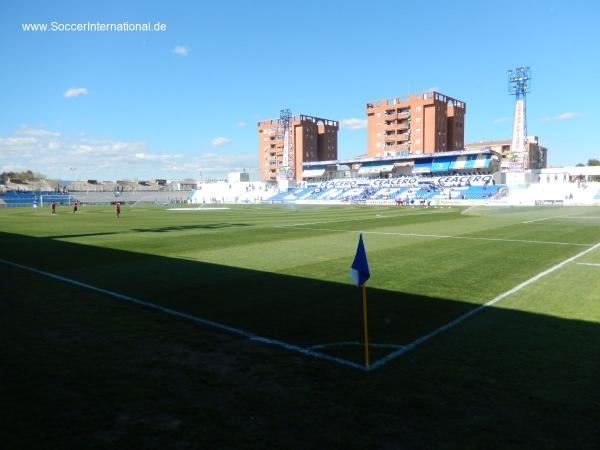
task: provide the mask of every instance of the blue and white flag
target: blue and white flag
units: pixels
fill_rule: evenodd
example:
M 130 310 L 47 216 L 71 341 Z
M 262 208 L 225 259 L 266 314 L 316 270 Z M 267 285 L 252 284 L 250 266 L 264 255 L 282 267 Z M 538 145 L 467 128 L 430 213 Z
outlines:
M 365 250 L 363 242 L 362 234 L 360 234 L 358 245 L 355 257 L 353 262 L 351 268 L 349 276 L 357 287 L 360 287 L 364 285 L 366 281 L 370 278 L 370 274 Z

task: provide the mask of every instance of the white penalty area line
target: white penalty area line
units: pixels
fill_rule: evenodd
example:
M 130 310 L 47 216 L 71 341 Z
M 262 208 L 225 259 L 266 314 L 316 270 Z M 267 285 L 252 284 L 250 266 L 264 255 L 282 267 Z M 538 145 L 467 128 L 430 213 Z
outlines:
M 484 304 L 469 311 L 455 319 L 436 329 L 418 338 L 405 346 L 405 347 L 395 351 L 378 360 L 371 365 L 372 370 L 376 369 L 386 364 L 407 352 L 416 348 L 441 333 L 455 327 L 470 317 L 505 299 L 513 294 L 534 283 L 543 277 L 559 269 L 586 254 L 600 248 L 600 242 L 587 249 L 557 264 L 521 283 L 509 290 L 501 294 Z
M 165 210 L 170 211 L 197 211 L 195 212 L 201 211 L 205 211 L 226 210 L 230 210 L 230 208 L 228 207 L 199 207 L 195 208 L 168 208 Z
M 421 215 L 429 215 L 436 214 L 435 210 L 430 212 L 425 212 L 402 214 L 395 214 L 389 215 L 377 214 L 371 217 L 353 218 L 347 219 L 326 221 L 308 222 L 290 224 L 278 225 L 274 226 L 274 228 L 278 228 L 301 227 L 307 225 L 315 225 L 335 223 L 340 223 L 357 221 L 374 220 L 386 218 L 403 218 Z
M 600 219 L 600 216 L 569 216 L 569 219 L 573 219 L 577 220 L 581 219 L 588 220 L 596 220 Z
M 548 220 L 560 218 L 570 217 L 575 215 L 577 214 L 569 214 L 565 215 L 562 215 L 546 217 L 538 219 L 520 222 L 523 224 L 526 224 L 538 222 Z
M 205 319 L 186 313 L 145 301 L 113 291 L 101 288 L 82 282 L 55 274 L 6 260 L 0 258 L 0 263 L 66 283 L 70 284 L 113 297 L 122 301 L 138 305 L 158 311 L 167 314 L 192 321 L 211 328 L 220 330 L 231 334 L 240 336 L 252 341 L 274 346 L 298 353 L 318 359 L 337 363 L 347 367 L 367 372 L 371 369 L 364 366 L 344 359 L 318 352 L 312 349 L 291 344 L 282 341 L 261 336 L 255 334 L 244 330 L 219 323 L 211 320 Z
M 574 246 L 589 247 L 594 244 L 587 244 L 553 241 L 526 240 L 497 238 L 478 237 L 466 236 L 442 235 L 431 234 L 413 233 L 389 232 L 347 230 L 327 228 L 302 227 L 301 229 L 320 231 L 330 231 L 335 232 L 373 234 L 406 237 L 422 237 L 429 238 L 452 239 L 475 240 L 507 242 L 519 243 L 538 244 L 565 245 Z

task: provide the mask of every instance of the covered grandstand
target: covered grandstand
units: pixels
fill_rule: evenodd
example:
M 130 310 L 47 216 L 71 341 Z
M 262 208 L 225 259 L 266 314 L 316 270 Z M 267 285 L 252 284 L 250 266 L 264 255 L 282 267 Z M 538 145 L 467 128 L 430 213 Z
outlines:
M 358 158 L 346 160 L 309 162 L 303 164 L 303 181 L 312 182 L 343 178 L 391 178 L 400 176 L 417 175 L 441 176 L 446 175 L 483 175 L 492 174 L 500 170 L 500 154 L 490 149 L 458 151 L 440 153 L 415 155 L 400 152 L 384 157 Z
M 492 175 L 481 175 L 461 176 L 455 175 L 442 177 L 404 176 L 396 178 L 355 178 L 306 183 L 303 187 L 280 193 L 267 200 L 272 203 L 323 204 L 336 204 L 353 203 L 376 204 L 431 205 L 457 201 L 482 202 L 499 199 L 505 196 L 507 192 L 505 184 L 496 184 Z
M 506 185 L 499 183 L 500 155 L 489 149 L 469 151 L 457 151 L 431 154 L 415 155 L 395 153 L 386 157 L 368 158 L 360 158 L 348 160 L 303 163 L 303 186 L 277 195 L 269 199 L 272 202 L 293 202 L 299 204 L 328 204 L 351 203 L 381 204 L 426 205 L 457 201 L 487 201 L 491 199 L 498 199 L 506 194 Z
M 416 205 L 463 204 L 552 205 L 587 205 L 600 204 L 600 173 L 600 168 L 564 168 L 533 170 L 519 173 L 506 173 L 501 171 L 501 155 L 492 149 L 477 149 L 468 151 L 457 151 L 420 155 L 398 154 L 375 158 L 358 158 L 347 160 L 311 162 L 303 163 L 303 184 L 298 188 L 286 190 L 268 199 L 272 203 L 321 204 L 344 204 L 351 203 Z

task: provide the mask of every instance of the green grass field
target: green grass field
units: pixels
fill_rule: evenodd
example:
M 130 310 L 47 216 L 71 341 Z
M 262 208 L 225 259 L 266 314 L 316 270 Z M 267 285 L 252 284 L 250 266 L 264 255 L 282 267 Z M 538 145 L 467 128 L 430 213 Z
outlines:
M 125 207 L 119 220 L 110 207 L 83 207 L 76 215 L 62 207 L 54 217 L 46 210 L 0 209 L 0 356 L 3 365 L 0 374 L 0 449 L 121 448 L 191 449 L 202 448 L 393 449 L 600 448 L 600 246 L 600 210 L 596 208 L 489 208 L 303 207 L 262 205 L 209 211 L 170 211 L 157 207 Z M 363 363 L 360 297 L 347 275 L 362 231 L 371 270 L 368 292 L 372 371 L 356 370 Z M 8 262 L 43 271 L 317 353 L 316 357 L 171 315 L 12 265 Z M 502 300 L 427 340 L 419 339 L 525 282 Z M 421 344 L 400 355 L 398 351 L 416 342 Z M 341 362 L 319 359 L 319 354 L 336 358 Z

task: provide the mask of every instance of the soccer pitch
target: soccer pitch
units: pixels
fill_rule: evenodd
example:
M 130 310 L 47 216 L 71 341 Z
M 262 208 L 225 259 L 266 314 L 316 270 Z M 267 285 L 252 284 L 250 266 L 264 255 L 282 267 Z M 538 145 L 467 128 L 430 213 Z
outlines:
M 127 335 L 119 355 L 145 341 L 180 340 L 180 345 L 193 347 L 198 339 L 212 349 L 206 359 L 216 385 L 237 379 L 226 370 L 236 358 L 236 371 L 259 370 L 267 386 L 277 384 L 288 404 L 303 403 L 303 386 L 314 383 L 331 405 L 345 400 L 353 389 L 362 390 L 347 408 L 362 412 L 368 397 L 378 402 L 389 421 L 407 420 L 406 413 L 386 409 L 392 392 L 402 390 L 399 402 L 416 413 L 405 425 L 413 428 L 412 446 L 446 448 L 424 432 L 425 422 L 438 410 L 441 430 L 457 422 L 456 414 L 466 414 L 477 441 L 464 436 L 448 441 L 448 449 L 485 441 L 485 448 L 519 447 L 518 442 L 498 440 L 502 423 L 512 423 L 516 436 L 529 436 L 527 429 L 548 434 L 535 437 L 535 443 L 563 442 L 567 420 L 580 416 L 583 431 L 574 449 L 598 442 L 598 394 L 600 327 L 600 211 L 596 208 L 408 208 L 352 206 L 335 207 L 250 205 L 203 211 L 171 211 L 158 207 L 125 207 L 119 220 L 110 207 L 83 207 L 75 214 L 63 207 L 52 217 L 47 210 L 0 209 L 0 267 L 5 295 L 2 318 L 4 359 L 18 360 L 26 354 L 45 360 L 44 354 L 56 339 L 52 331 L 65 320 L 60 342 L 74 349 L 72 340 L 87 342 L 89 332 L 110 341 Z M 347 279 L 360 231 L 363 236 L 372 277 L 367 284 L 372 371 L 362 371 L 360 291 Z M 110 350 L 95 341 L 88 350 L 105 362 L 108 373 L 119 372 Z M 359 448 L 369 448 L 379 442 L 361 428 L 352 431 Z M 516 423 L 528 414 L 541 414 L 549 407 L 547 421 L 538 416 L 529 427 Z M 346 394 L 321 391 L 339 376 Z M 322 440 L 348 448 L 353 440 L 322 435 Z M 19 371 L 36 370 L 35 362 L 15 364 L 14 378 Z M 150 366 L 170 378 L 158 357 Z M 71 354 L 59 356 L 60 364 L 68 368 Z M 392 430 L 386 431 L 391 443 L 402 443 Z M 367 421 L 377 422 L 377 412 L 365 412 Z M 481 436 L 486 427 L 493 429 L 488 441 Z M 46 360 L 38 370 L 53 372 Z M 294 390 L 284 388 L 306 377 Z M 29 316 L 35 324 L 35 332 L 26 325 Z M 344 413 L 345 427 L 354 423 Z M 496 407 L 488 411 L 485 397 Z M 126 304 L 123 299 L 141 303 Z

